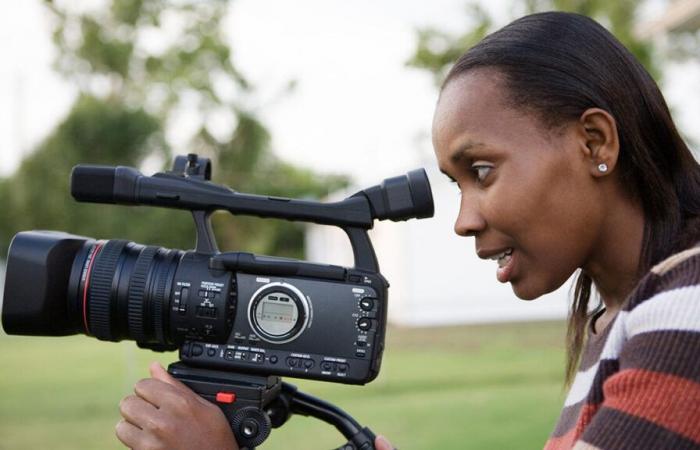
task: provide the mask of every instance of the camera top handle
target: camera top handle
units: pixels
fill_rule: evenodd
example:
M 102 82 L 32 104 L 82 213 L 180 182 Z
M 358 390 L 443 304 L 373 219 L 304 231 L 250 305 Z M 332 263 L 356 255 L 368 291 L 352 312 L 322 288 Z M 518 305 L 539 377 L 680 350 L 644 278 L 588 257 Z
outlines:
M 111 203 L 130 205 L 147 205 L 190 210 L 195 221 L 197 235 L 196 252 L 214 254 L 218 252 L 209 217 L 215 210 L 226 210 L 233 214 L 250 215 L 339 226 L 347 233 L 352 246 L 356 268 L 379 273 L 376 256 L 366 231 L 372 228 L 374 219 L 398 221 L 433 216 L 434 209 L 429 181 L 423 169 L 414 170 L 405 175 L 386 179 L 380 184 L 361 191 L 339 202 L 326 203 L 270 196 L 240 193 L 227 187 L 210 182 L 211 164 L 208 159 L 191 154 L 176 157 L 172 171 L 146 176 L 134 168 L 121 166 L 76 165 L 71 173 L 71 194 L 78 202 Z

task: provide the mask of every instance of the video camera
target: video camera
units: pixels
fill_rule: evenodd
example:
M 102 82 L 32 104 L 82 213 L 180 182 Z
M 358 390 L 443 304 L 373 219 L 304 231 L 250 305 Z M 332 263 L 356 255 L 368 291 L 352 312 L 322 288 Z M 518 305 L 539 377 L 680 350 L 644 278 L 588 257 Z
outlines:
M 374 435 L 337 407 L 300 392 L 278 378 L 284 376 L 362 385 L 373 380 L 380 371 L 386 326 L 388 282 L 382 277 L 368 233 L 375 219 L 398 221 L 433 216 L 433 204 L 429 182 L 422 168 L 361 191 L 339 202 L 326 203 L 241 193 L 211 182 L 211 160 L 192 154 L 176 157 L 171 171 L 145 176 L 132 167 L 77 165 L 71 175 L 71 194 L 77 201 L 129 205 L 148 205 L 190 210 L 196 225 L 196 248 L 192 252 L 145 245 L 123 240 L 99 240 L 53 231 L 21 231 L 13 239 L 8 252 L 2 323 L 8 334 L 60 336 L 82 333 L 107 341 L 135 340 L 139 347 L 160 351 L 179 350 L 180 361 L 170 365 L 168 371 L 203 397 L 217 404 L 228 418 L 239 445 L 250 450 L 264 442 L 272 428 L 280 427 L 293 413 L 315 416 L 336 426 L 349 441 L 342 449 L 372 449 Z M 209 216 L 217 211 L 338 226 L 346 232 L 354 251 L 354 268 L 239 252 L 218 252 Z

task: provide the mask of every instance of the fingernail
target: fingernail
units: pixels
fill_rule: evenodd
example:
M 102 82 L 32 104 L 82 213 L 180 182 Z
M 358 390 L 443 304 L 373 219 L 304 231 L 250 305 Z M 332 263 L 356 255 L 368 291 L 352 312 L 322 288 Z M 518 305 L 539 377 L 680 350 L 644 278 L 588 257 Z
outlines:
M 393 448 L 391 443 L 388 440 L 388 439 L 381 435 L 377 437 L 377 439 L 383 446 L 384 447 L 389 448 Z

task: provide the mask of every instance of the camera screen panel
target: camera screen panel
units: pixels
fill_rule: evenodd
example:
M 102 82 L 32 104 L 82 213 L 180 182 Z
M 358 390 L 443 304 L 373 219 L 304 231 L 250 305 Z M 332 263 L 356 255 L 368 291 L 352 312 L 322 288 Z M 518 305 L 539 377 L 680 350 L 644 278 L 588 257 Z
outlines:
M 257 323 L 264 332 L 273 336 L 282 336 L 288 334 L 295 326 L 299 316 L 299 311 L 297 305 L 288 297 L 279 293 L 270 293 L 263 298 L 256 306 L 255 314 Z

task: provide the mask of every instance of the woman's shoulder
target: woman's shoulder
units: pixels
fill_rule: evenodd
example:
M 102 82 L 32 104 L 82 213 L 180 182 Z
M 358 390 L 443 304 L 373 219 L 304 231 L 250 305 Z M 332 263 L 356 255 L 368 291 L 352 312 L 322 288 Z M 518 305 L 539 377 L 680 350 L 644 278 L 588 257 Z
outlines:
M 626 318 L 626 332 L 632 335 L 659 329 L 663 329 L 667 331 L 676 330 L 700 331 L 700 242 L 693 246 L 672 255 L 655 265 L 641 281 L 624 306 L 622 310 Z
M 679 277 L 697 275 L 698 269 L 698 263 L 700 260 L 700 242 L 697 242 L 695 245 L 672 255 L 654 266 L 649 272 L 658 277 L 664 277 L 668 275 L 676 275 L 675 279 Z M 682 281 L 681 279 L 676 281 Z
M 633 308 L 635 305 L 661 293 L 681 288 L 696 286 L 700 283 L 700 241 L 670 256 L 655 265 L 641 280 L 630 297 L 630 301 L 626 309 Z

